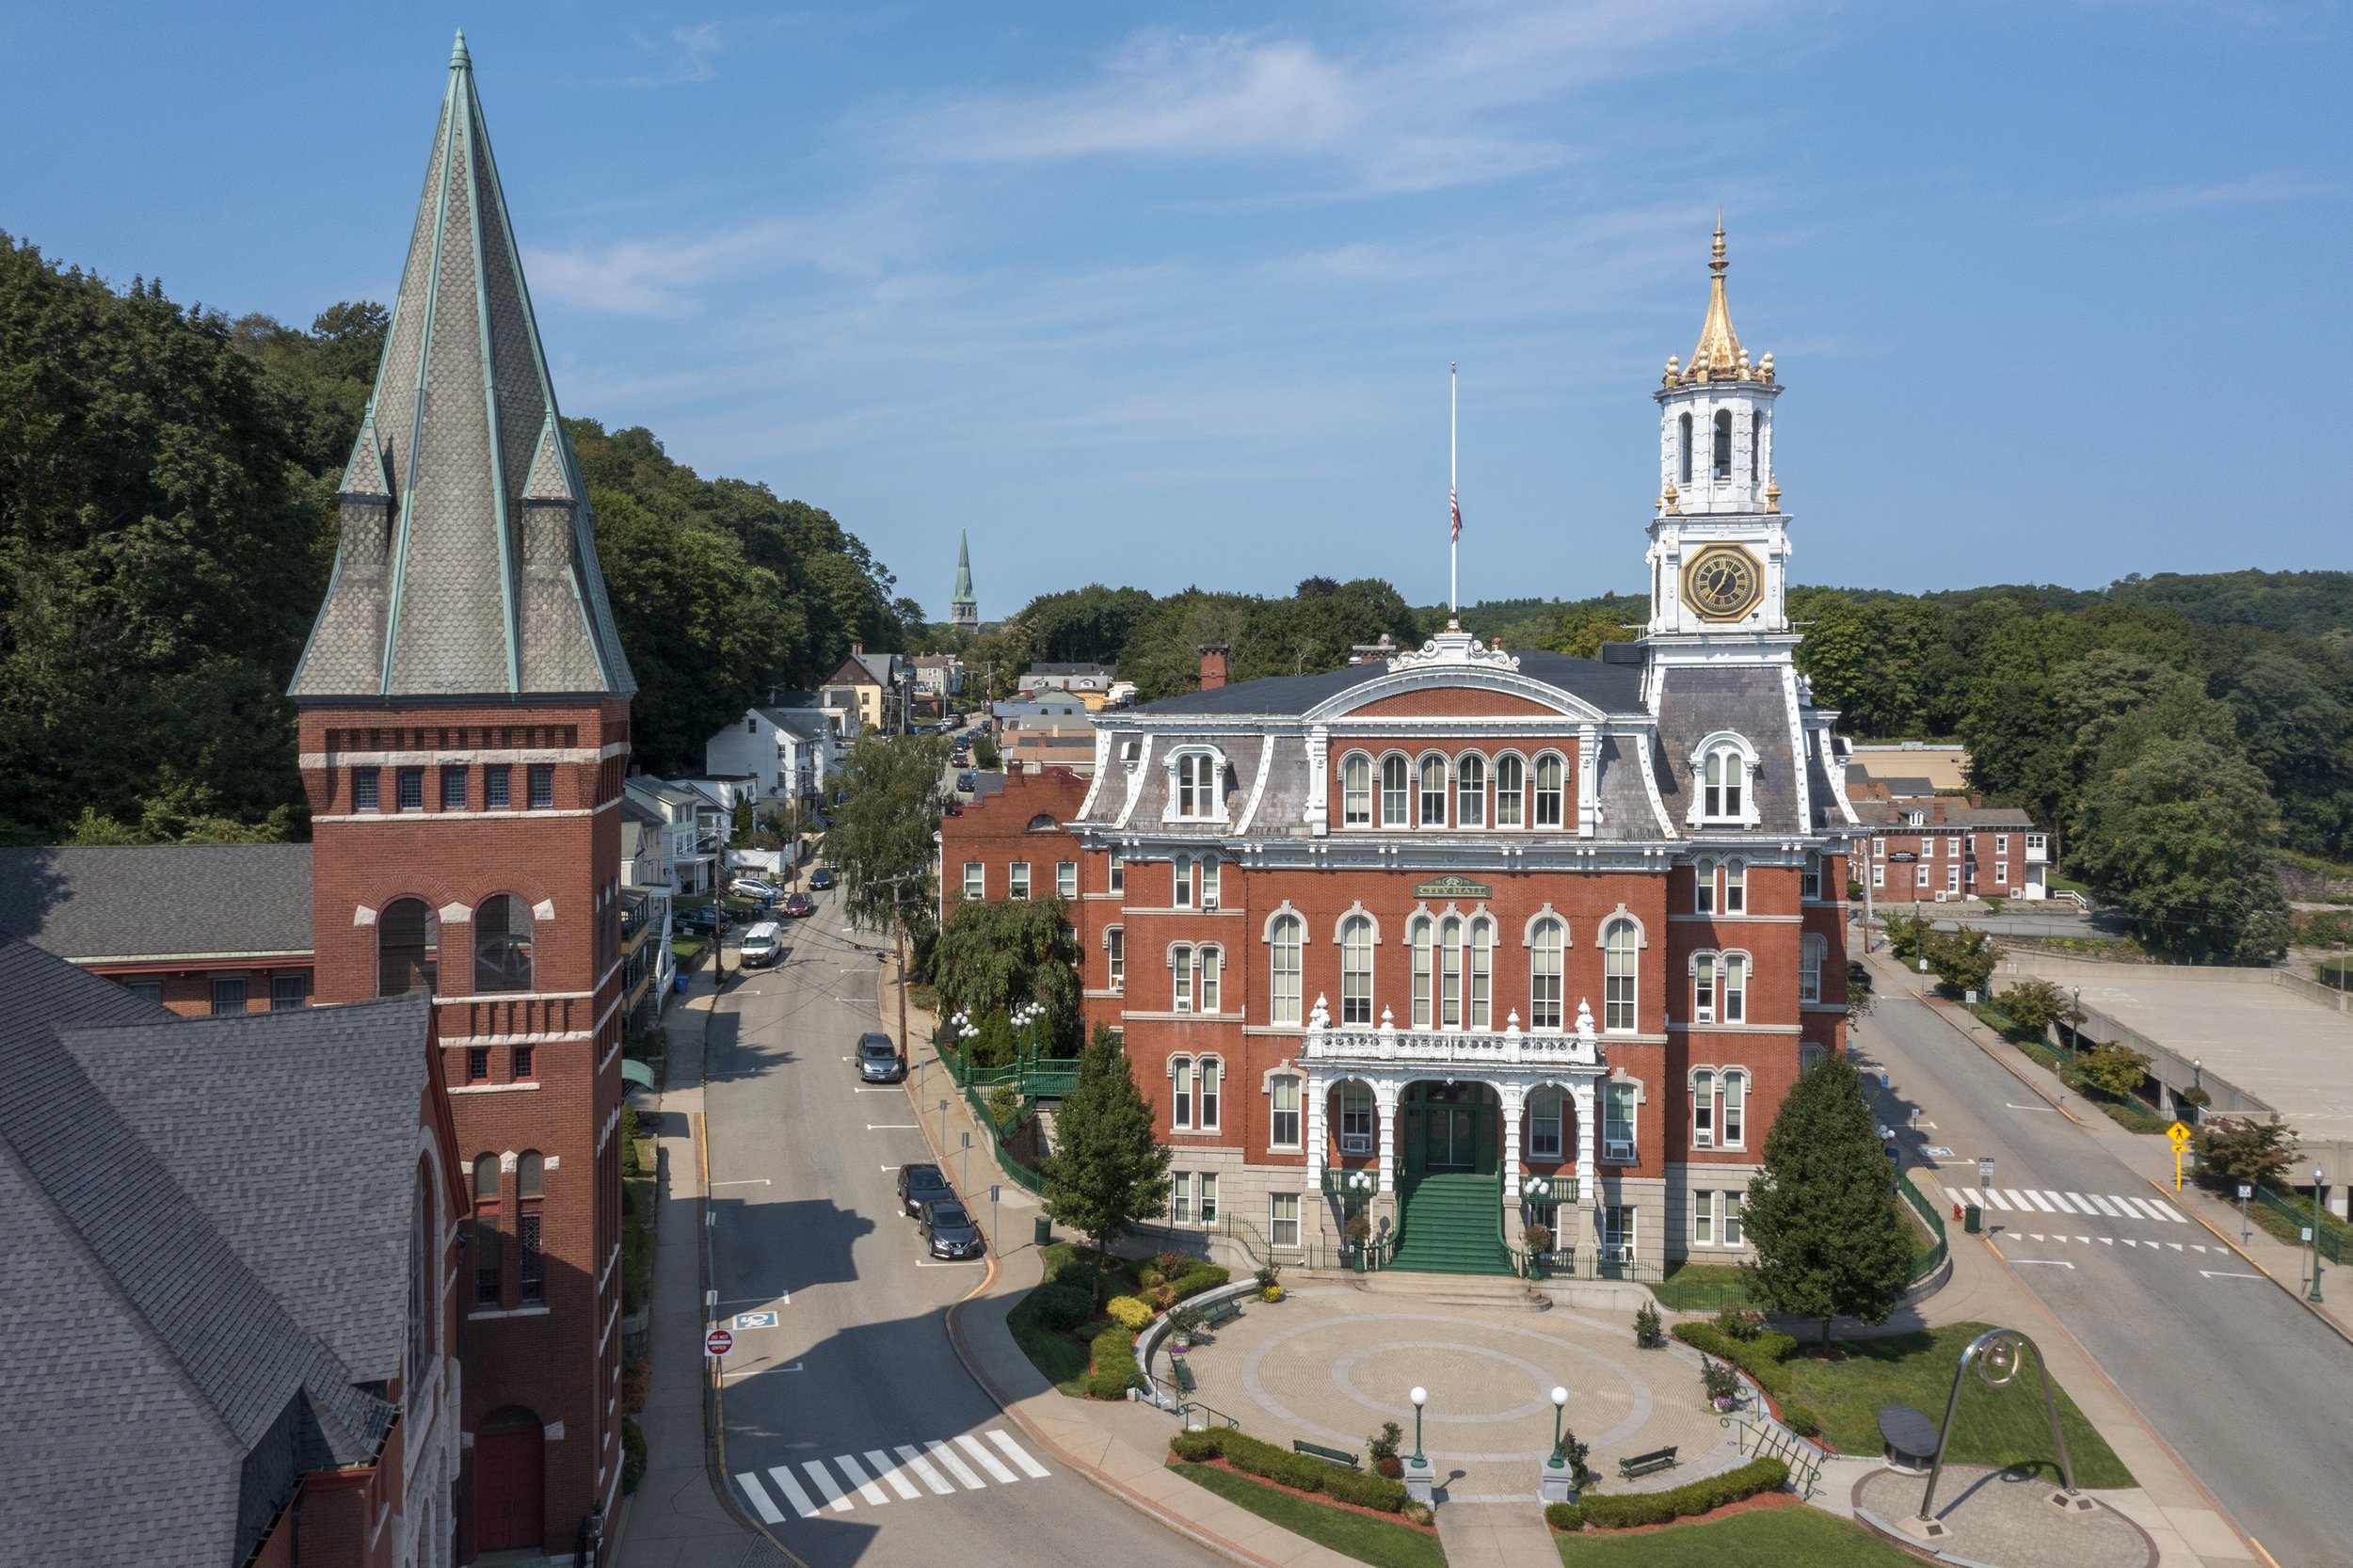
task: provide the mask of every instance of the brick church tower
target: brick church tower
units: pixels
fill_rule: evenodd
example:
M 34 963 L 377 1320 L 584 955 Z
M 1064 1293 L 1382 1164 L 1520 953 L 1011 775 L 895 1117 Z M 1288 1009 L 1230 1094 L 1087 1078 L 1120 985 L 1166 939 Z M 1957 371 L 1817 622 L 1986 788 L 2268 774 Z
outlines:
M 584 484 L 561 424 L 462 36 L 458 37 L 379 374 L 341 490 L 341 538 L 331 584 L 292 685 L 314 835 L 315 990 L 321 1003 L 430 989 L 453 1120 L 475 1200 L 461 1272 L 464 1480 L 460 1556 L 535 1545 L 568 1553 L 592 1510 L 611 1511 L 619 1481 L 619 806 L 634 684 L 607 605 Z

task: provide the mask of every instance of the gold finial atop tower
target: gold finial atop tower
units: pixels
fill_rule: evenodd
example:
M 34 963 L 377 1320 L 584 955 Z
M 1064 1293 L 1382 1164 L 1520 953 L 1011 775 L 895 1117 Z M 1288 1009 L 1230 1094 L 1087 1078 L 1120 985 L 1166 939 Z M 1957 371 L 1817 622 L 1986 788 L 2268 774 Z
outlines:
M 1720 212 L 1712 244 L 1709 308 L 1691 360 L 1692 368 L 1687 378 L 1747 378 L 1741 348 L 1729 319 L 1724 280 L 1728 265 L 1725 253 L 1725 235 Z

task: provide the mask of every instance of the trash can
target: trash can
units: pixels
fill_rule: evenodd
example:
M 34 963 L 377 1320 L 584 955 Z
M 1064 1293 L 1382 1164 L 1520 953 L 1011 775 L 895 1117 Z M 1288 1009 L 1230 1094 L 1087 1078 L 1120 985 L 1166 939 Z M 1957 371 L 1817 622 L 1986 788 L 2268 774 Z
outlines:
M 1033 1222 L 1033 1242 L 1041 1248 L 1050 1244 L 1051 1240 L 1050 1220 L 1041 1213 Z
M 1964 1209 L 1964 1228 L 1966 1233 L 1973 1235 L 1979 1234 L 1981 1230 L 1982 1210 L 1980 1207 L 1976 1205 L 1965 1205 Z

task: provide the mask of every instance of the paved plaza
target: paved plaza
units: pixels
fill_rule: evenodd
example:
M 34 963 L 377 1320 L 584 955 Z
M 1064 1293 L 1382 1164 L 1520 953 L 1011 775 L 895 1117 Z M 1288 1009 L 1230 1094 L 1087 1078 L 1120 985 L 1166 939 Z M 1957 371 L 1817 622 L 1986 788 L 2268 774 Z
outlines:
M 1947 1464 L 1940 1480 L 1935 1517 L 1950 1531 L 1929 1548 L 1946 1560 L 1984 1568 L 2157 1568 L 2160 1554 L 2151 1537 L 2124 1514 L 2098 1498 L 2088 1512 L 2062 1512 L 2048 1500 L 2056 1489 L 2052 1481 L 2019 1472 Z M 1857 1519 L 1909 1546 L 1922 1544 L 1901 1531 L 1901 1521 L 1915 1517 L 1928 1481 L 1926 1476 L 1881 1468 L 1864 1477 L 1852 1489 L 1852 1507 Z
M 1608 1477 L 1612 1491 L 1677 1485 L 1739 1462 L 1734 1437 L 1703 1399 L 1696 1354 L 1678 1345 L 1653 1351 L 1637 1350 L 1628 1318 L 1560 1308 L 1540 1312 L 1500 1305 L 1443 1304 L 1337 1286 L 1314 1286 L 1293 1292 L 1279 1304 L 1255 1304 L 1188 1352 L 1201 1401 L 1240 1420 L 1245 1431 L 1282 1444 L 1302 1439 L 1359 1452 L 1385 1419 L 1400 1422 L 1410 1453 L 1415 1425 L 1410 1388 L 1428 1389 L 1423 1445 L 1449 1500 L 1535 1496 L 1537 1469 L 1552 1449 L 1554 1385 L 1568 1389 L 1567 1425 L 1592 1448 L 1588 1464 Z M 1670 1446 L 1680 1448 L 1679 1465 L 1630 1484 L 1617 1481 L 1615 1460 Z

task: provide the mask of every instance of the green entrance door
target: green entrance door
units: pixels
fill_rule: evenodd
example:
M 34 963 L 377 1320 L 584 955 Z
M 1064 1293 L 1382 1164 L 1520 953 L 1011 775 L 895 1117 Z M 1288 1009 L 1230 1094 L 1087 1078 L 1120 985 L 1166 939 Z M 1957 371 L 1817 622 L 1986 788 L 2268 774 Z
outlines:
M 1424 1081 L 1409 1086 L 1406 1106 L 1406 1161 L 1409 1174 L 1458 1172 L 1493 1175 L 1499 1169 L 1499 1102 L 1485 1085 L 1471 1083 L 1447 1084 Z

